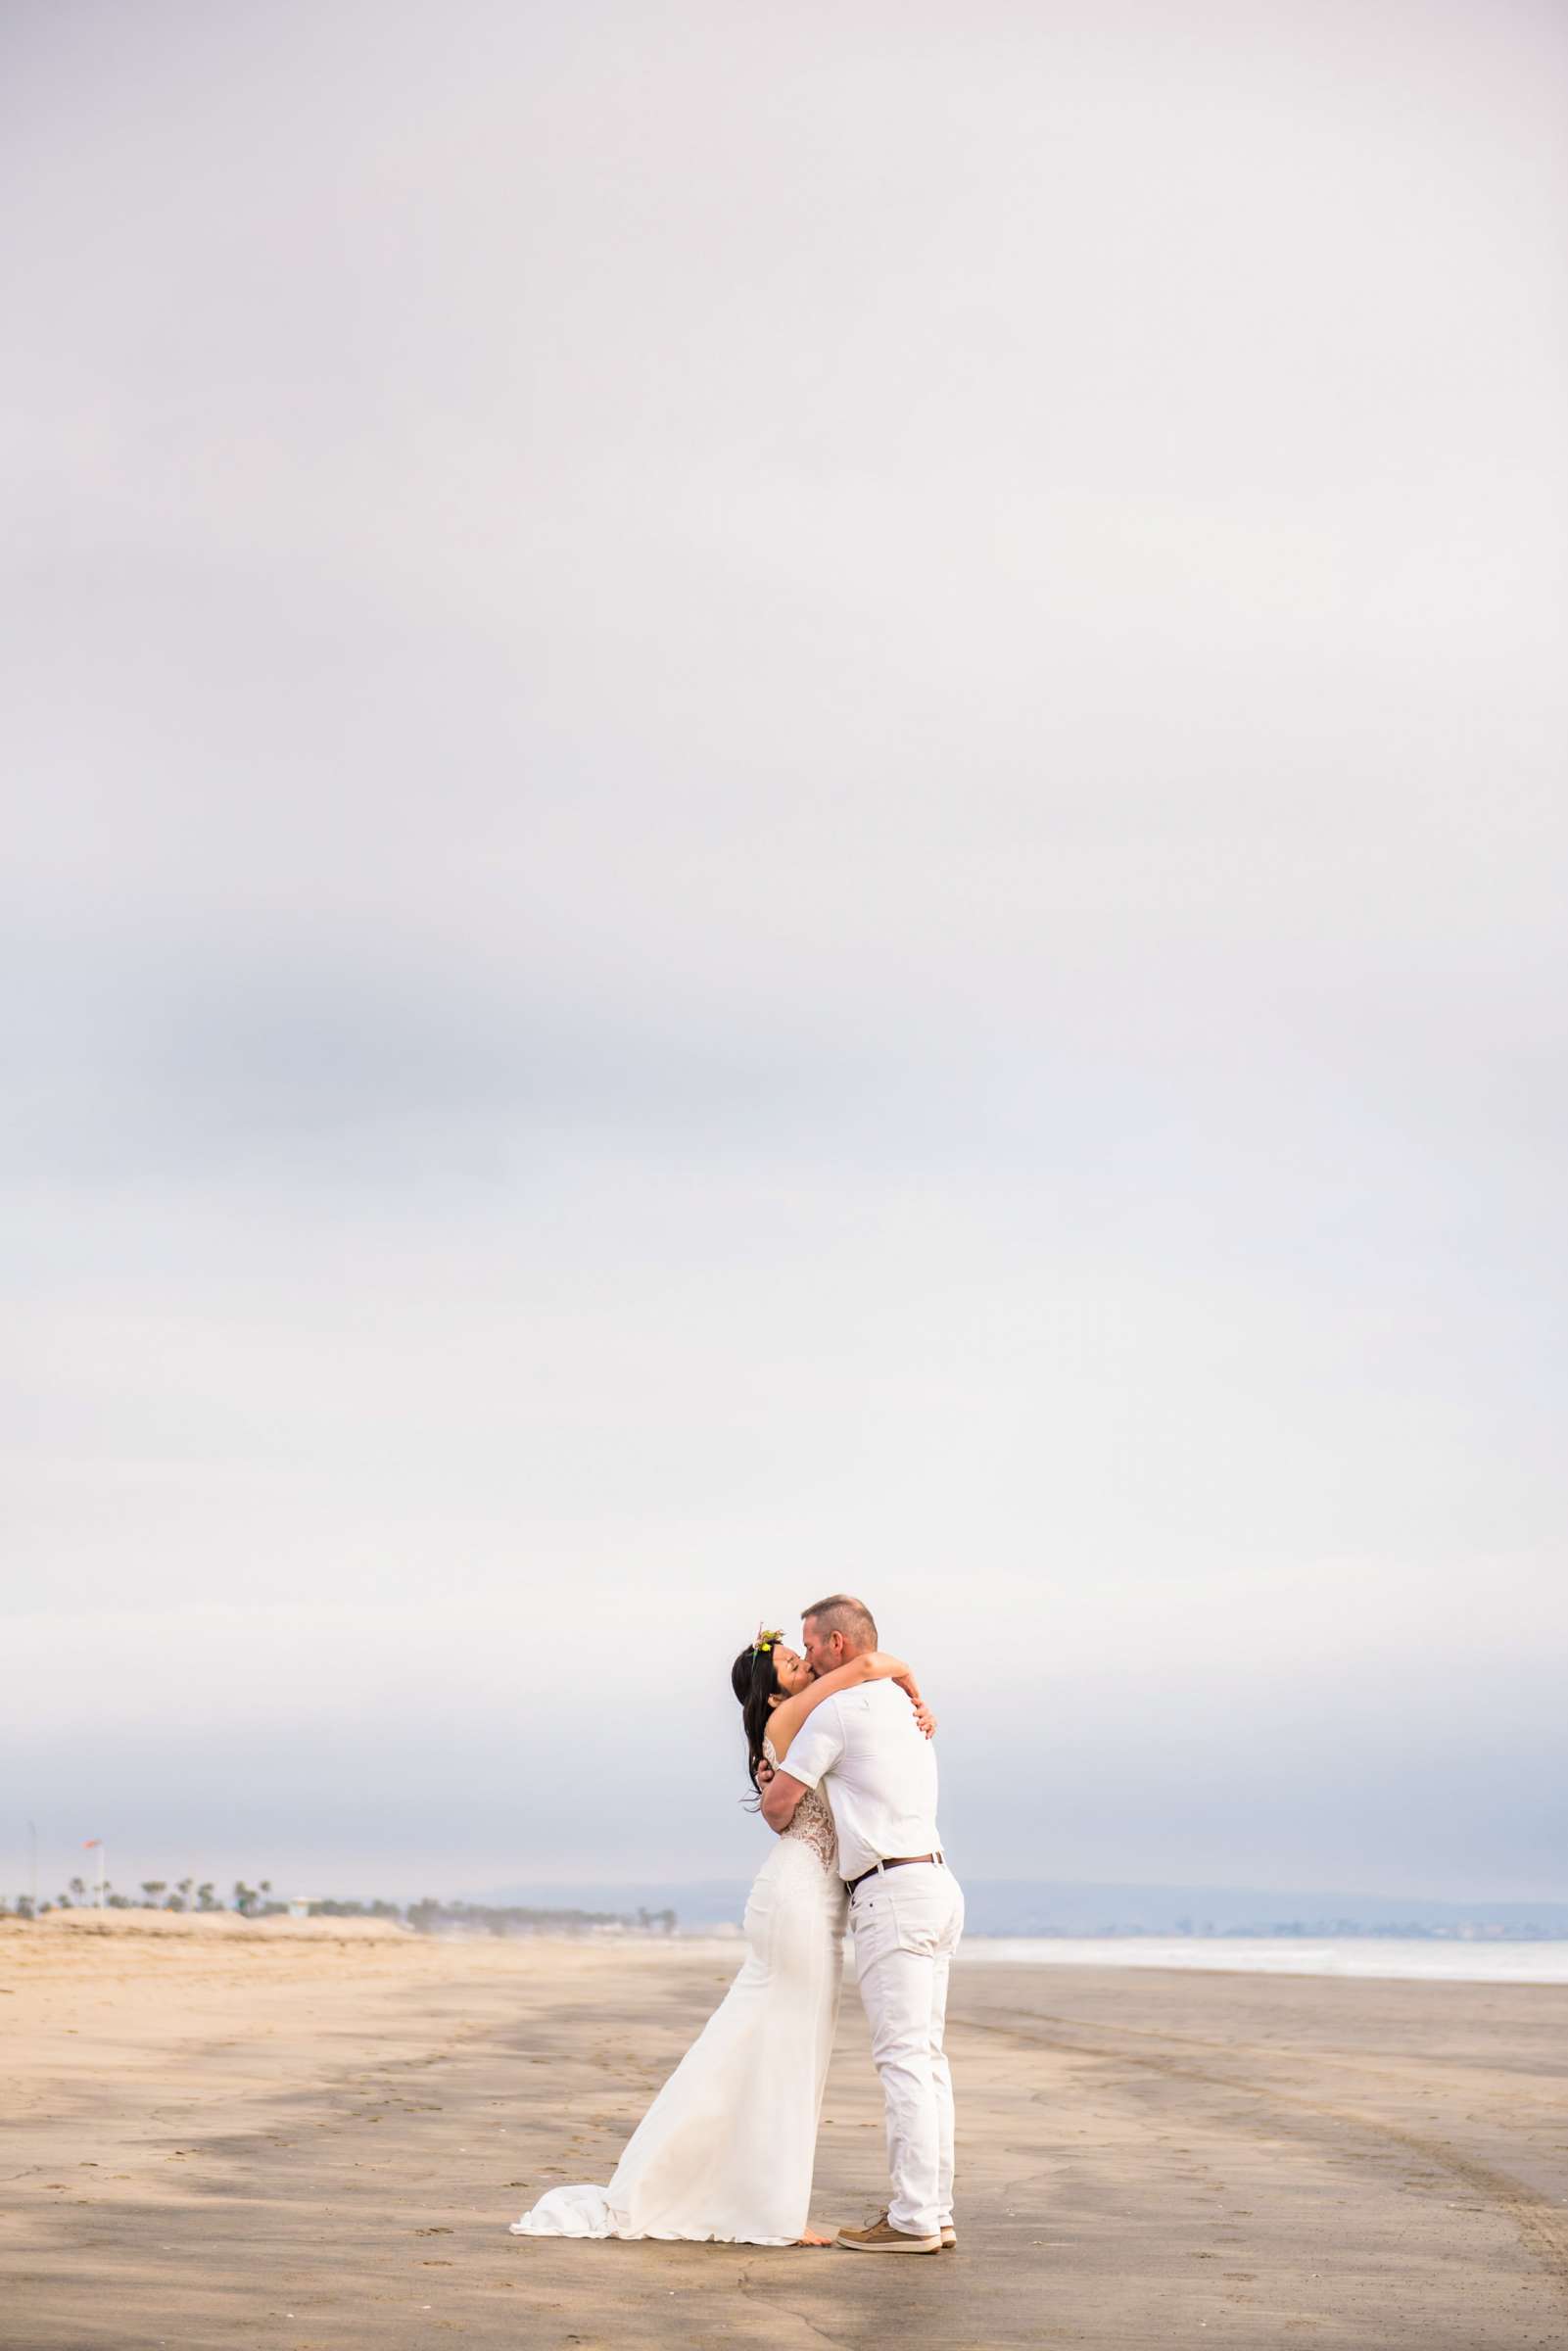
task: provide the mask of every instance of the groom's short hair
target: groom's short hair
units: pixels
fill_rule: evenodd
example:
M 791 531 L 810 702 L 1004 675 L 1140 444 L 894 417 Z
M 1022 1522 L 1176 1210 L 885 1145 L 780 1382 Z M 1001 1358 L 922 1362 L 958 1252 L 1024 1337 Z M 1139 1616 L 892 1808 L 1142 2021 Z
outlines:
M 846 1594 L 835 1594 L 817 1603 L 802 1611 L 802 1620 L 814 1619 L 822 1636 L 839 1633 L 856 1652 L 874 1650 L 878 1645 L 877 1626 L 869 1608 L 859 1600 Z

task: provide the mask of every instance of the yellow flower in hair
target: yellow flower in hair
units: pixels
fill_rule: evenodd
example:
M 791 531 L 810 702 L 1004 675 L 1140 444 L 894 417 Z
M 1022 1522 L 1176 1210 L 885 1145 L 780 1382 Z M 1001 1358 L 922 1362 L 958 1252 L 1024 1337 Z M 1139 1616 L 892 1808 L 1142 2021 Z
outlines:
M 769 1630 L 759 1625 L 752 1647 L 752 1655 L 771 1654 L 776 1643 L 782 1639 L 782 1628 L 777 1630 Z

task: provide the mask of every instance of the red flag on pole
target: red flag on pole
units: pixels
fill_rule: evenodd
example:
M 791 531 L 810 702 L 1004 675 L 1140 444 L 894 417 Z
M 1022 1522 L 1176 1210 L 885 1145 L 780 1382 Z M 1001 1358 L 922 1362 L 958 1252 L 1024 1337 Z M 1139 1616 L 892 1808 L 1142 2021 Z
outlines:
M 102 1841 L 96 1838 L 83 1841 L 83 1849 L 87 1849 L 99 1846 Z

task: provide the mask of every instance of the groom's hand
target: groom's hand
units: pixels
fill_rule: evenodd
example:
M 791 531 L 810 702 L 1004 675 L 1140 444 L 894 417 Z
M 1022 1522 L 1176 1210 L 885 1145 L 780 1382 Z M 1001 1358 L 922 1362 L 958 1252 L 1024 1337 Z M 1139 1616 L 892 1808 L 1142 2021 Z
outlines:
M 801 1799 L 807 1792 L 804 1783 L 793 1778 L 785 1769 L 774 1774 L 762 1792 L 762 1816 L 770 1827 L 779 1833 L 789 1824 Z

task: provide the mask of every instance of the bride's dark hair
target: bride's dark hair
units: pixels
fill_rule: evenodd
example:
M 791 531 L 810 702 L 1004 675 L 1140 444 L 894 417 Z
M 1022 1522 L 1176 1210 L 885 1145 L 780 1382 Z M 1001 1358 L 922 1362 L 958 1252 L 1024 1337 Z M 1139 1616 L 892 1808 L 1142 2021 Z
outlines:
M 772 1650 L 762 1651 L 748 1646 L 737 1655 L 732 1670 L 732 1688 L 741 1706 L 748 1749 L 748 1768 L 753 1789 L 758 1789 L 758 1767 L 772 1710 L 769 1701 L 780 1689 Z

